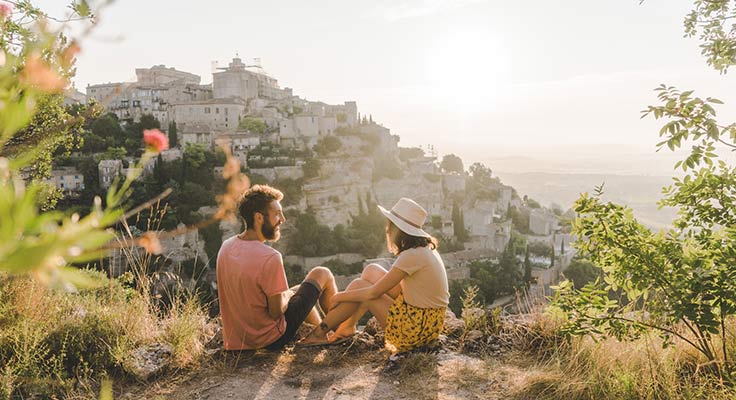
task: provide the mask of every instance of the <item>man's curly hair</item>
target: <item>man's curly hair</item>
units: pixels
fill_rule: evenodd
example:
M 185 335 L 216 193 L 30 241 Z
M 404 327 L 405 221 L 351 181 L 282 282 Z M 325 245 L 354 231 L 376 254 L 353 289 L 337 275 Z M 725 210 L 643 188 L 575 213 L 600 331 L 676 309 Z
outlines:
M 268 207 L 271 202 L 275 200 L 280 201 L 283 199 L 283 193 L 279 190 L 267 185 L 255 185 L 244 192 L 241 198 L 239 206 L 239 212 L 241 217 L 245 222 L 247 228 L 254 228 L 254 217 L 255 213 L 260 213 L 266 216 Z

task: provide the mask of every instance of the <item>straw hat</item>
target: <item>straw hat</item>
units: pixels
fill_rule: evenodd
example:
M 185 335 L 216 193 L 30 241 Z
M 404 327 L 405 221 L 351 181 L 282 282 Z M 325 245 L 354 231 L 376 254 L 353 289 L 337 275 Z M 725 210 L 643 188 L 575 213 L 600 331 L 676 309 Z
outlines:
M 428 215 L 427 211 L 414 201 L 407 198 L 400 198 L 390 211 L 378 204 L 379 210 L 402 231 L 412 236 L 423 237 L 432 237 L 422 229 Z

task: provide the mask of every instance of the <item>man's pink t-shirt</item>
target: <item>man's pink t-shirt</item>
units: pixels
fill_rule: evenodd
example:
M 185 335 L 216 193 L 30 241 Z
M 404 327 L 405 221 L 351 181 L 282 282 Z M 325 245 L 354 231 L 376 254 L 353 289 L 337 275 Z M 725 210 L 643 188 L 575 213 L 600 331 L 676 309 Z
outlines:
M 217 257 L 217 280 L 220 309 L 222 317 L 224 346 L 226 350 L 239 350 L 263 348 L 281 337 L 285 331 L 286 323 L 283 315 L 276 319 L 269 317 L 267 297 L 287 291 L 288 286 L 281 254 L 272 248 L 258 241 L 244 240 L 236 236 L 228 239 L 223 243 Z

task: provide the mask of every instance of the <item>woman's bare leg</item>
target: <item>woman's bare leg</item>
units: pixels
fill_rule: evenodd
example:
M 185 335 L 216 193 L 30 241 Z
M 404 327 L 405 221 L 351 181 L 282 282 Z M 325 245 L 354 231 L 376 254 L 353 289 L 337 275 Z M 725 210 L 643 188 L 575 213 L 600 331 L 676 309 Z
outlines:
M 363 303 L 351 302 L 341 303 L 326 315 L 323 321 L 329 328 L 333 329 L 337 327 L 335 337 L 344 337 L 355 332 L 355 322 L 348 326 L 342 327 L 343 323 L 353 319 L 357 322 L 364 312 L 368 309 L 377 318 L 381 326 L 385 326 L 387 314 L 390 307 L 394 301 L 390 296 L 384 294 L 380 297 Z M 326 335 L 327 333 L 318 327 L 304 340 L 307 342 L 319 342 L 327 340 Z M 362 279 L 355 279 L 346 289 L 346 291 L 354 290 L 364 288 L 373 284 Z M 362 312 L 356 319 L 355 315 L 362 310 Z
M 361 304 L 352 315 L 339 325 L 340 326 L 334 330 L 337 337 L 346 337 L 355 333 L 357 324 L 369 308 L 367 304 Z M 377 264 L 368 264 L 363 271 L 360 279 L 368 282 L 373 285 L 388 273 L 384 268 Z M 388 296 L 394 299 L 397 297 L 400 292 L 400 287 L 398 285 L 387 292 Z M 377 317 L 382 327 L 385 326 L 385 317 L 381 319 Z

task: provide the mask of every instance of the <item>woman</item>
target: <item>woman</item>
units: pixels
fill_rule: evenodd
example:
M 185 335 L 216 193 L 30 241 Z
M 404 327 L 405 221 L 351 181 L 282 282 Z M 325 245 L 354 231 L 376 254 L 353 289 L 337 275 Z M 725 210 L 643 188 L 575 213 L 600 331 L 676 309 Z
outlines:
M 349 284 L 345 291 L 335 294 L 332 298 L 332 307 L 323 320 L 301 344 L 313 345 L 334 343 L 354 335 L 358 321 L 366 311 L 370 311 L 385 330 L 386 347 L 393 352 L 403 352 L 429 343 L 438 337 L 443 327 L 446 309 L 449 302 L 448 282 L 443 262 L 436 250 L 437 240 L 420 228 L 427 218 L 427 212 L 413 200 L 402 197 L 390 211 L 378 206 L 387 219 L 386 237 L 388 250 L 398 257 L 388 272 L 376 263 L 367 265 L 360 277 Z M 328 333 L 333 330 L 333 334 L 328 339 Z

